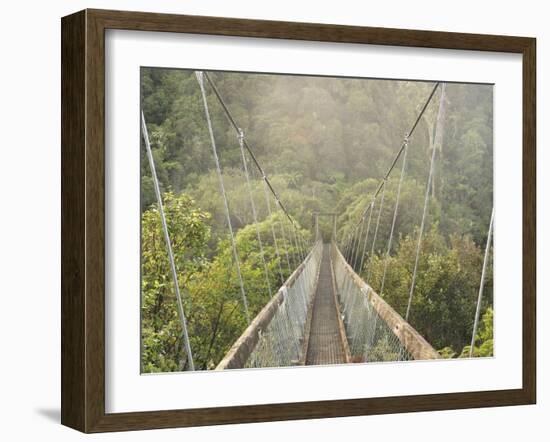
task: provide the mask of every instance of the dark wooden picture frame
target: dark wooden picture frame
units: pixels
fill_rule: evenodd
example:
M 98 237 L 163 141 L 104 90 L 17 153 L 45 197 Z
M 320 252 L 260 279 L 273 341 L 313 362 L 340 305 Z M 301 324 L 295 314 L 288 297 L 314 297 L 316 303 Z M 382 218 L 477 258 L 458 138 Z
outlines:
M 331 25 L 99 10 L 84 10 L 62 19 L 62 305 L 62 400 L 61 419 L 63 424 L 85 432 L 96 432 L 316 418 L 528 404 L 536 402 L 536 42 L 534 38 Z M 105 29 L 135 30 L 348 43 L 518 53 L 523 57 L 523 326 L 523 383 L 520 389 L 290 403 L 109 414 L 105 412 L 105 104 Z

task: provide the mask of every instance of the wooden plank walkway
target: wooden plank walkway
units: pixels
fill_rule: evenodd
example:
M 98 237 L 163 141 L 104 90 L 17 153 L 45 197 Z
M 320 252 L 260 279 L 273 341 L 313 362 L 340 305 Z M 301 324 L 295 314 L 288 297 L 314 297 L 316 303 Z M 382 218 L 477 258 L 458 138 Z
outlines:
M 346 363 L 345 351 L 339 330 L 339 322 L 333 289 L 332 276 L 330 258 L 330 244 L 324 244 L 318 284 L 313 304 L 309 340 L 305 365 L 316 365 L 339 364 Z

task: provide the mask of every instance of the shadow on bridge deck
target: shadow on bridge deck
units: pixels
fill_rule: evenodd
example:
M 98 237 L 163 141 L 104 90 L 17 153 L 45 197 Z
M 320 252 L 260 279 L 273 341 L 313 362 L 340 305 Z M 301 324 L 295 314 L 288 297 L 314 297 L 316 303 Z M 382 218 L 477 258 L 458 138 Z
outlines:
M 310 328 L 306 359 L 304 364 L 309 365 L 341 364 L 348 362 L 346 355 L 345 346 L 340 328 L 340 321 L 334 289 L 330 255 L 330 244 L 323 244 L 322 260 L 320 266 L 319 278 L 317 288 L 313 302 Z

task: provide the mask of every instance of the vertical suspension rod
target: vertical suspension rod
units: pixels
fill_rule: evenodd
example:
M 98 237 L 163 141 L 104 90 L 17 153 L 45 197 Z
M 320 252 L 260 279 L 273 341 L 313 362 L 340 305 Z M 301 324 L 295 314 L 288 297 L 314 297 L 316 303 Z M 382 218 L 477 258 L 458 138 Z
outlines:
M 477 331 L 481 307 L 483 293 L 486 276 L 486 272 L 489 254 L 491 243 L 494 221 L 494 209 L 493 207 L 491 216 L 484 256 L 482 271 L 480 285 L 478 295 L 476 310 L 471 342 L 469 357 L 472 357 L 475 343 L 475 338 Z
M 247 297 L 244 287 L 244 282 L 242 276 L 236 242 L 232 225 L 227 197 L 216 145 L 215 139 L 204 86 L 203 77 L 203 72 L 197 72 L 196 75 L 201 91 L 202 99 L 203 103 L 214 157 L 220 188 L 223 197 L 226 219 L 230 233 L 231 243 L 237 271 L 242 299 L 247 323 L 250 324 L 250 317 Z
M 182 327 L 185 348 L 188 358 L 190 371 L 194 371 L 195 369 L 188 331 L 187 321 L 184 310 L 180 290 L 172 247 L 163 206 L 161 193 L 153 156 L 150 144 L 148 132 L 144 115 L 142 111 L 141 116 L 141 123 L 148 159 L 153 177 L 154 187 L 159 209 L 159 213 L 162 224 L 164 237 L 169 258 L 174 287 L 176 295 L 178 311 Z

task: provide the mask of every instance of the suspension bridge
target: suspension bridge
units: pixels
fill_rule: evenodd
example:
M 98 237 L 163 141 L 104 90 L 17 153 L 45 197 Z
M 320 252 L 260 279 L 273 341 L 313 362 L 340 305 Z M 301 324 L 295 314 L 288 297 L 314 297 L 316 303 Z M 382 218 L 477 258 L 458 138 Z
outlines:
M 436 148 L 432 149 L 414 258 L 406 314 L 402 316 L 384 300 L 384 289 L 399 208 L 401 187 L 405 176 L 409 143 L 426 109 L 438 90 L 440 99 L 433 139 L 441 141 L 441 122 L 444 111 L 445 84 L 435 83 L 394 158 L 359 218 L 337 238 L 337 213 L 314 213 L 314 240 L 308 241 L 294 218 L 286 208 L 212 79 L 207 72 L 197 71 L 196 76 L 199 86 L 228 229 L 243 309 L 248 325 L 217 366 L 216 370 L 247 368 L 273 367 L 438 359 L 440 355 L 408 321 L 414 294 L 433 176 Z M 211 89 L 234 131 L 239 145 L 259 251 L 262 258 L 269 300 L 254 318 L 250 317 L 247 292 L 241 271 L 240 260 L 227 194 L 206 93 L 207 85 Z M 186 316 L 168 227 L 145 119 L 142 112 L 141 117 L 142 134 L 153 179 L 177 303 L 189 369 L 195 370 Z M 389 177 L 400 160 L 401 166 L 387 246 L 383 254 L 383 275 L 378 294 L 369 283 L 372 259 L 375 255 L 375 244 L 380 233 L 381 216 Z M 266 216 L 271 216 L 276 209 L 283 214 L 282 221 L 271 225 L 270 240 L 275 249 L 279 268 L 280 286 L 272 290 L 265 254 L 266 239 L 258 227 L 260 214 L 252 192 L 253 170 L 264 185 Z M 472 352 L 478 326 L 494 220 L 494 209 L 489 224 L 472 334 Z M 325 242 L 319 230 L 319 217 L 332 218 L 332 234 Z M 298 253 L 291 258 L 282 244 L 291 244 Z M 286 262 L 291 275 L 283 280 L 282 265 Z

